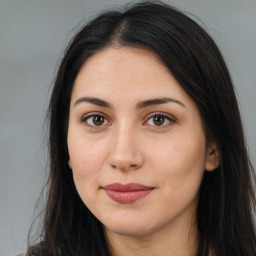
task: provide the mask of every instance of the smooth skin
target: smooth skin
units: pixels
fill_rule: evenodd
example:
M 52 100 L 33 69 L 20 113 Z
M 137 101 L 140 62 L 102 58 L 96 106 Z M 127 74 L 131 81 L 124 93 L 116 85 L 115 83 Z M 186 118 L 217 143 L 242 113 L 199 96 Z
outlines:
M 181 256 L 195 256 L 198 243 L 198 235 L 196 219 L 196 212 L 199 188 L 205 171 L 213 171 L 219 164 L 218 152 L 214 144 L 206 142 L 202 121 L 197 106 L 156 56 L 148 50 L 117 46 L 106 48 L 90 57 L 81 68 L 75 81 L 71 97 L 68 135 L 69 165 L 72 170 L 76 188 L 83 202 L 103 225 L 108 245 L 113 256 L 144 255 L 151 256 L 164 255 Z M 112 200 L 102 187 L 115 182 L 124 184 L 131 183 L 136 183 L 155 188 L 148 195 L 132 203 L 123 204 Z

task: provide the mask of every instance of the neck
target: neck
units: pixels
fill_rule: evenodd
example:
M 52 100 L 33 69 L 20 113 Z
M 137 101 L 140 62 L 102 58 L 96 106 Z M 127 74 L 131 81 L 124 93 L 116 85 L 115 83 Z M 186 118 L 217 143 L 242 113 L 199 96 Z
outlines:
M 136 236 L 120 234 L 113 232 L 107 228 L 105 228 L 105 234 L 107 242 L 110 252 L 112 256 L 128 256 L 132 255 L 143 256 L 169 255 L 176 256 L 196 256 L 199 241 L 198 236 L 198 232 L 197 228 L 196 221 L 190 219 L 190 221 L 186 223 L 182 222 L 176 222 L 174 226 L 161 229 L 161 231 L 153 232 L 149 234 L 142 236 Z

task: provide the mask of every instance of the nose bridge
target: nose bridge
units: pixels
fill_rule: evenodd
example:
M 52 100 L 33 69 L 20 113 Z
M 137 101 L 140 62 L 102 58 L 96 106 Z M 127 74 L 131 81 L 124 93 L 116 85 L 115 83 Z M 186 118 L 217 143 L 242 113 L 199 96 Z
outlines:
M 123 122 L 123 123 L 118 125 L 113 133 L 113 143 L 111 148 L 110 159 L 110 163 L 112 167 L 118 169 L 122 170 L 135 169 L 139 168 L 142 165 L 143 161 L 142 153 L 138 144 L 139 142 L 139 132 L 137 128 L 132 124 L 128 124 L 127 122 Z

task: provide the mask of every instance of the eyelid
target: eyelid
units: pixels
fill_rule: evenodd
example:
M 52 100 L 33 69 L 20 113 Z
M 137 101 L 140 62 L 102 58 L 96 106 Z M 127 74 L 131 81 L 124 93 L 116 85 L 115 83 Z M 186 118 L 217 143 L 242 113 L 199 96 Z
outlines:
M 163 117 L 170 121 L 172 123 L 176 123 L 177 121 L 177 119 L 171 115 L 167 113 L 163 112 L 153 112 L 149 114 L 148 114 L 145 119 L 147 119 L 142 123 L 144 124 L 149 121 L 149 119 L 155 116 L 159 116 L 158 115 Z M 169 125 L 165 125 L 163 126 L 154 126 L 159 128 L 168 126 Z
M 85 114 L 81 117 L 79 121 L 82 123 L 83 123 L 87 126 L 91 128 L 101 128 L 105 126 L 110 124 L 111 122 L 109 120 L 110 118 L 101 112 L 90 112 L 86 114 Z M 94 126 L 87 124 L 86 125 L 86 120 L 91 117 L 96 116 L 98 116 L 96 115 L 101 116 L 107 120 L 108 124 L 103 125 L 99 126 Z
M 88 113 L 83 115 L 79 120 L 80 122 L 89 127 L 99 129 L 111 124 L 110 118 L 105 114 L 101 112 L 90 112 Z M 169 121 L 170 121 L 171 124 L 177 122 L 177 119 L 171 115 L 167 113 L 163 112 L 153 112 L 149 114 L 144 118 L 146 120 L 142 123 L 145 124 L 151 119 L 149 118 L 151 118 L 155 116 L 161 116 Z M 108 123 L 104 125 L 96 126 L 96 125 L 94 126 L 87 123 L 86 124 L 86 119 L 91 118 L 89 117 L 97 116 L 97 115 L 101 116 L 106 119 L 106 120 Z M 169 126 L 169 124 L 167 125 L 163 125 L 159 126 L 155 125 L 154 127 L 159 128 L 163 128 Z

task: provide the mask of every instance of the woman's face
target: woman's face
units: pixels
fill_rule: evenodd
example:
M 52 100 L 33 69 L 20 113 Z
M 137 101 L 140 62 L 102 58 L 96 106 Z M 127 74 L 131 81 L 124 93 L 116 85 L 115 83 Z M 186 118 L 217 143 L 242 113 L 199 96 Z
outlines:
M 125 235 L 138 236 L 156 233 L 162 230 L 167 230 L 178 225 L 188 225 L 195 216 L 199 189 L 204 171 L 211 170 L 216 167 L 206 143 L 202 122 L 196 105 L 174 78 L 163 64 L 150 52 L 146 50 L 124 47 L 117 48 L 107 48 L 87 59 L 76 78 L 71 98 L 68 134 L 69 165 L 72 170 L 76 188 L 83 202 L 89 209 L 103 224 L 107 231 Z

